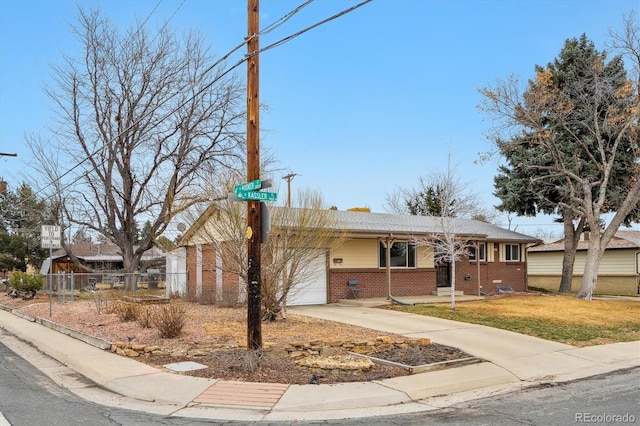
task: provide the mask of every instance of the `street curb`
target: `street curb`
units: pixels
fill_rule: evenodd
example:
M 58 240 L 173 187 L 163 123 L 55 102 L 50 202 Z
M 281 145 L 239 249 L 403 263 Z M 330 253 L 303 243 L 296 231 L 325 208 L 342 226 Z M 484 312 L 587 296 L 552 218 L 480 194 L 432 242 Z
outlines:
M 18 317 L 28 321 L 37 323 L 56 331 L 66 335 L 103 350 L 110 350 L 112 346 L 112 343 L 106 340 L 83 333 L 63 325 L 54 322 L 41 317 L 35 317 L 20 311 L 20 310 L 11 308 L 4 305 L 0 305 L 0 309 L 9 312 Z
M 36 317 L 35 322 L 61 333 L 69 336 L 103 350 L 110 350 L 112 346 L 112 343 L 103 339 L 83 333 L 73 329 L 40 317 Z

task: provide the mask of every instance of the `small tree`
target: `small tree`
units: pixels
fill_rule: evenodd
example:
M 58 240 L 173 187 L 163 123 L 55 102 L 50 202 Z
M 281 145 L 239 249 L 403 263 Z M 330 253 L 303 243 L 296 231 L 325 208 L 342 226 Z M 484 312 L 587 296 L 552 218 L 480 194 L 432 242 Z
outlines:
M 416 246 L 427 246 L 433 249 L 434 263 L 439 264 L 449 264 L 451 268 L 450 280 L 451 292 L 451 309 L 455 311 L 455 283 L 456 279 L 455 268 L 455 263 L 468 257 L 469 251 L 474 245 L 473 241 L 464 235 L 458 217 L 467 217 L 472 216 L 477 206 L 476 195 L 468 190 L 468 185 L 455 178 L 453 171 L 450 167 L 445 173 L 432 173 L 426 181 L 430 187 L 439 188 L 437 192 L 437 205 L 444 206 L 449 206 L 449 208 L 442 210 L 440 215 L 434 216 L 439 224 L 440 233 L 423 237 L 417 237 L 413 239 Z
M 282 313 L 283 318 L 286 318 L 286 305 L 288 296 L 294 292 L 303 291 L 302 283 L 313 278 L 314 271 L 308 266 L 319 256 L 336 249 L 344 242 L 345 234 L 336 228 L 335 214 L 333 210 L 327 209 L 320 193 L 308 190 L 298 191 L 297 200 L 298 209 L 285 207 L 274 209 L 272 215 L 271 232 L 263 249 L 262 291 L 263 297 L 264 317 L 269 320 L 275 320 L 278 313 Z

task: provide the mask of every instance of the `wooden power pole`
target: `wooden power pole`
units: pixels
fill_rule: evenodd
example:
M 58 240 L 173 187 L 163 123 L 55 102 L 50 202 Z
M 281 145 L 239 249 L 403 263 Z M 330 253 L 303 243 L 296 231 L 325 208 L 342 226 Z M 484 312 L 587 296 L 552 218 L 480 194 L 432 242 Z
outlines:
M 247 181 L 252 181 L 260 179 L 259 109 L 259 15 L 259 0 L 248 0 L 248 16 L 247 107 Z M 248 241 L 248 298 L 247 321 L 247 346 L 248 350 L 262 349 L 261 313 L 261 210 L 259 201 L 249 200 L 247 213 L 248 223 L 247 235 Z
M 283 175 L 283 179 L 287 181 L 287 207 L 291 207 L 291 180 L 298 174 L 293 173 L 290 173 L 284 176 Z

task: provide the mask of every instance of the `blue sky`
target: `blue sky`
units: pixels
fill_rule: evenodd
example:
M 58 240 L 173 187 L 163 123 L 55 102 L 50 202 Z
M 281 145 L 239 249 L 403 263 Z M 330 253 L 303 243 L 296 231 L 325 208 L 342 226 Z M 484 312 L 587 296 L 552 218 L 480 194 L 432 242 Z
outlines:
M 373 212 L 385 212 L 385 196 L 399 187 L 415 187 L 419 176 L 445 170 L 449 153 L 461 179 L 472 184 L 488 208 L 498 203 L 492 194 L 498 159 L 478 165 L 478 155 L 492 148 L 485 136 L 490 124 L 477 108 L 480 99 L 477 89 L 513 73 L 525 79 L 532 76 L 535 64 L 545 65 L 558 54 L 566 39 L 586 34 L 601 49 L 605 48 L 608 30 L 620 28 L 623 14 L 640 9 L 640 0 L 375 0 L 360 9 L 318 27 L 260 56 L 260 97 L 269 109 L 261 114 L 262 144 L 273 152 L 284 169 L 296 174 L 291 189 L 310 188 L 321 191 L 327 203 L 342 210 L 352 207 L 370 207 Z M 53 123 L 49 102 L 42 89 L 50 83 L 50 66 L 62 64 L 63 55 L 78 56 L 80 47 L 69 31 L 80 5 L 86 8 L 99 6 L 112 21 L 124 27 L 149 18 L 146 25 L 150 32 L 166 20 L 177 31 L 197 29 L 207 36 L 214 52 L 221 56 L 242 41 L 246 34 L 246 0 L 79 0 L 0 0 L 0 152 L 18 153 L 18 157 L 0 157 L 0 175 L 12 187 L 34 176 L 30 153 L 24 142 L 26 134 L 45 133 Z M 316 0 L 279 28 L 260 39 L 263 47 L 360 2 L 356 0 Z M 261 0 L 261 27 L 268 25 L 299 5 L 304 0 Z M 533 235 L 539 228 L 561 230 L 547 217 L 512 219 L 511 228 Z M 286 185 L 279 174 L 272 178 L 280 184 L 279 199 L 286 199 Z M 244 79 L 245 67 L 240 67 L 237 72 Z M 500 222 L 507 227 L 505 215 Z

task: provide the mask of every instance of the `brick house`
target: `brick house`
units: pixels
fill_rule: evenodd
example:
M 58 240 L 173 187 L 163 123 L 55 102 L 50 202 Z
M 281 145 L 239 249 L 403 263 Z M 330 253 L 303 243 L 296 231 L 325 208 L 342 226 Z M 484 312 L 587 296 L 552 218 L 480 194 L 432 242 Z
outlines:
M 439 233 L 440 219 L 432 217 L 386 214 L 352 211 L 334 211 L 336 230 L 345 231 L 348 236 L 341 248 L 330 251 L 319 249 L 316 260 L 310 266 L 315 272 L 307 282 L 297 285 L 298 292 L 289 296 L 287 305 L 321 304 L 332 303 L 351 297 L 347 280 L 358 280 L 362 288 L 361 297 L 386 297 L 389 293 L 396 297 L 444 294 L 450 289 L 450 265 L 436 265 L 431 247 L 413 245 L 415 239 Z M 456 291 L 477 295 L 483 292 L 494 293 L 496 286 L 508 285 L 517 291 L 525 291 L 527 287 L 526 249 L 528 245 L 537 242 L 535 238 L 480 221 L 465 219 L 452 219 L 453 229 L 463 238 L 474 242 L 469 257 L 456 263 Z M 187 294 L 191 298 L 213 303 L 222 301 L 243 302 L 245 285 L 234 275 L 223 271 L 222 259 L 215 254 L 228 242 L 209 242 L 198 231 L 210 220 L 215 220 L 215 215 L 206 211 L 187 232 L 182 241 L 185 261 Z M 386 265 L 387 245 L 389 249 L 390 266 Z

